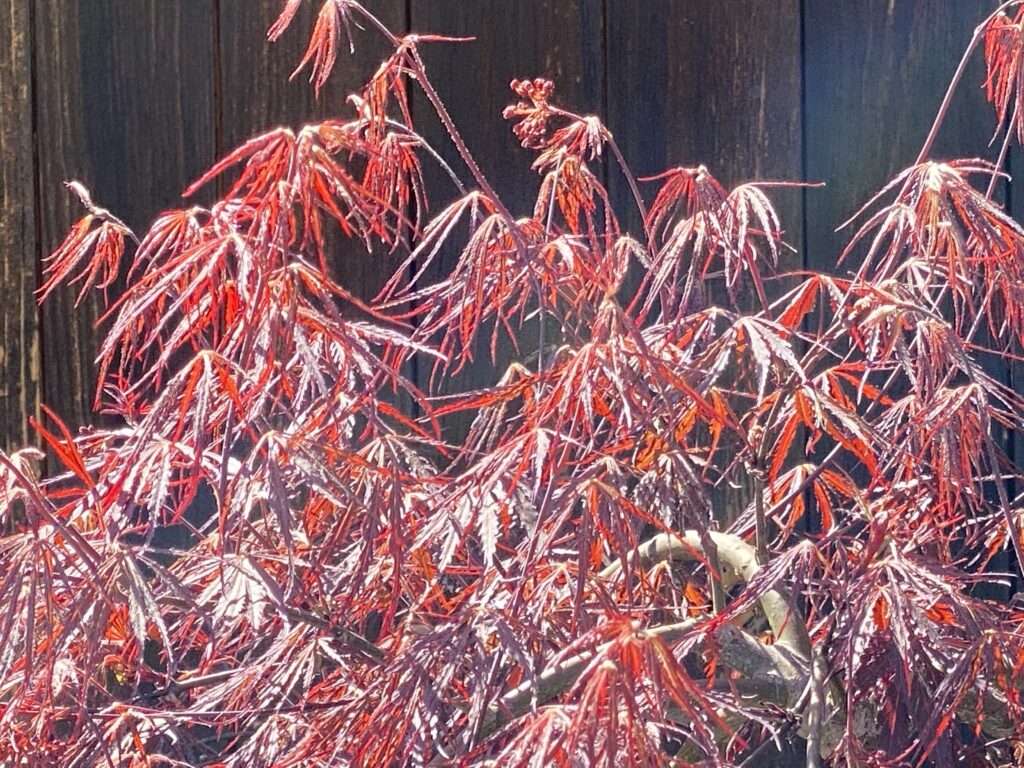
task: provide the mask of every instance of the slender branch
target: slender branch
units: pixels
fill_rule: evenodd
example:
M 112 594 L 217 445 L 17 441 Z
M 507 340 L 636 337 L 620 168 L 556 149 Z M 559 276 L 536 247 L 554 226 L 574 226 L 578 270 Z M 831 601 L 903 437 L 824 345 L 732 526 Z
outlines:
M 480 735 L 483 739 L 494 733 L 506 724 L 530 711 L 533 706 L 543 704 L 555 698 L 571 688 L 576 682 L 593 658 L 612 644 L 606 643 L 590 651 L 583 652 L 561 662 L 543 673 L 534 681 L 525 682 L 507 692 L 490 708 L 481 725 Z M 678 639 L 694 629 L 700 623 L 695 618 L 678 623 L 651 628 L 645 631 L 667 642 Z
M 915 165 L 922 163 L 929 154 L 947 114 L 956 90 L 964 75 L 971 56 L 976 48 L 983 38 L 986 29 L 992 20 L 1009 8 L 1020 4 L 1023 0 L 1009 0 L 1002 4 L 980 24 L 976 28 L 969 44 L 963 55 L 950 83 L 930 131 L 916 160 Z
M 760 472 L 754 472 L 755 515 L 755 549 L 758 562 L 762 565 L 766 565 L 769 559 L 768 548 L 768 533 L 767 518 L 765 513 L 764 494 L 764 481 Z
M 385 124 L 394 129 L 400 130 L 403 134 L 407 135 L 416 140 L 419 146 L 423 148 L 446 173 L 455 186 L 460 196 L 465 197 L 468 193 L 462 181 L 442 156 L 435 150 L 433 146 L 411 128 L 395 120 L 390 119 L 386 119 Z
M 611 133 L 606 127 L 606 140 L 622 172 L 626 179 L 638 210 L 641 215 L 649 246 L 652 250 L 653 255 L 654 240 L 652 232 L 647 232 L 647 212 L 635 178 Z
M 348 647 L 350 651 L 377 665 L 383 664 L 387 659 L 381 649 L 359 634 L 308 611 L 286 604 L 276 602 L 272 605 L 282 615 L 291 621 L 308 626 L 331 635 Z M 195 609 L 191 604 L 177 596 L 162 595 L 158 598 L 160 603 L 190 612 Z
M 463 161 L 466 165 L 483 194 L 489 198 L 494 205 L 520 247 L 521 234 L 515 220 L 483 173 L 464 141 L 439 95 L 427 77 L 426 69 L 415 44 L 418 38 L 413 35 L 405 38 L 409 42 L 410 62 L 412 66 L 411 72 L 436 113 Z M 403 41 L 361 3 L 353 1 L 352 6 L 396 48 L 402 47 Z
M 810 642 L 803 619 L 791 604 L 791 599 L 777 588 L 765 592 L 759 599 L 777 641 L 805 659 L 810 658 Z M 703 549 L 698 532 L 692 530 L 677 534 L 659 534 L 641 545 L 630 557 L 630 565 L 646 569 L 659 562 L 678 560 L 682 562 L 700 562 Z M 738 536 L 712 531 L 708 534 L 715 543 L 721 563 L 723 588 L 728 588 L 737 583 L 750 583 L 760 567 L 754 547 Z M 604 569 L 599 576 L 610 581 L 617 577 L 623 566 L 622 561 L 616 561 Z
M 1013 550 L 1018 562 L 1018 568 L 1024 568 L 1024 543 L 1011 506 L 1003 477 L 999 469 L 998 459 L 990 432 L 986 431 L 984 438 L 986 457 L 991 467 L 995 484 L 1001 512 L 1007 526 L 1008 532 L 1012 540 Z
M 425 68 L 417 49 L 414 45 L 410 50 L 411 58 L 414 68 L 413 72 L 421 88 L 437 114 L 454 145 L 482 192 L 489 198 L 515 238 L 518 230 L 515 220 L 483 173 L 464 141 L 436 90 L 427 78 Z
M 361 657 L 378 665 L 384 662 L 384 655 L 382 651 L 360 635 L 340 626 L 332 626 L 327 620 L 306 611 L 289 606 L 278 606 L 279 610 L 289 619 L 331 634 L 347 646 L 350 650 L 358 653 Z M 136 703 L 150 701 L 201 687 L 215 685 L 241 673 L 242 669 L 230 668 L 206 674 L 173 680 L 167 685 L 154 691 L 136 696 L 132 701 Z M 175 598 L 168 602 L 176 602 Z
M 739 768 L 755 768 L 764 764 L 762 757 L 776 742 L 771 739 L 766 739 L 744 758 L 744 760 L 739 766 Z M 780 736 L 789 735 L 795 726 L 791 722 L 784 725 L 781 733 L 776 735 L 776 740 Z
M 998 158 L 993 169 L 986 192 L 986 198 L 991 199 L 994 193 L 997 180 L 1004 175 L 1002 170 L 1014 132 L 1014 127 L 1017 121 L 1020 107 L 1019 102 L 1016 102 L 1011 116 L 1006 126 L 1006 130 Z
M 721 574 L 722 568 L 717 544 L 707 529 L 703 528 L 699 533 L 704 554 L 708 562 L 708 578 L 712 601 L 712 610 L 715 615 L 721 614 L 725 609 L 725 590 L 723 586 Z
M 359 634 L 339 625 L 334 624 L 312 613 L 287 605 L 280 608 L 286 617 L 298 623 L 302 623 L 320 630 L 329 633 L 342 642 L 352 650 L 378 665 L 384 663 L 385 657 L 381 649 Z
M 230 668 L 202 675 L 174 680 L 166 686 L 148 693 L 140 694 L 129 703 L 139 703 L 181 693 L 190 690 L 220 683 L 240 673 L 240 669 Z
M 631 170 L 607 125 L 599 120 L 601 133 L 601 137 L 605 140 L 626 180 L 641 218 L 651 251 L 653 256 L 654 248 L 653 233 L 648 231 L 647 210 L 640 193 L 636 178 Z M 552 114 L 561 116 L 573 121 L 582 121 L 587 119 L 578 114 L 560 107 L 550 106 L 549 108 Z
M 810 695 L 810 699 L 806 714 L 807 745 L 806 756 L 806 762 L 807 768 L 819 768 L 823 754 L 822 745 L 822 732 L 826 710 L 825 685 L 828 676 L 826 664 L 822 656 L 815 647 L 811 648 L 811 672 L 808 684 Z

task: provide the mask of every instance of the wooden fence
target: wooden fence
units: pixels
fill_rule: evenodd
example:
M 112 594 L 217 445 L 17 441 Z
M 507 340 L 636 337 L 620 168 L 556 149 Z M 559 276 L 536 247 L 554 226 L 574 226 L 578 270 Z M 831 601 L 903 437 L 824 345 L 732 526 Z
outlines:
M 894 173 L 913 161 L 972 29 L 996 4 L 981 0 L 365 0 L 392 28 L 475 36 L 475 42 L 427 47 L 427 67 L 481 165 L 514 207 L 522 211 L 537 183 L 500 112 L 510 98 L 507 84 L 514 76 L 550 75 L 562 102 L 576 109 L 603 115 L 637 174 L 651 174 L 671 166 L 704 163 L 721 179 L 804 179 L 825 181 L 828 189 L 784 190 L 777 194 L 790 242 L 798 249 L 789 265 L 832 266 L 842 241 L 833 229 Z M 98 306 L 92 299 L 75 309 L 73 292 L 62 292 L 40 309 L 34 300 L 42 257 L 57 245 L 80 210 L 60 182 L 82 179 L 97 201 L 140 230 L 223 151 L 268 128 L 344 111 L 344 95 L 371 74 L 382 51 L 370 31 L 356 36 L 357 55 L 343 58 L 318 102 L 302 78 L 289 82 L 319 3 L 308 0 L 285 39 L 272 47 L 264 37 L 283 0 L 12 0 L 0 4 L 0 292 L 0 445 L 12 446 L 30 439 L 26 421 L 45 402 L 74 425 L 91 421 Z M 995 122 L 980 89 L 983 68 L 975 61 L 937 147 L 938 155 L 973 156 L 985 153 Z M 390 265 L 363 258 L 343 266 L 350 286 L 370 293 Z M 623 179 L 611 172 L 609 182 L 614 199 L 626 203 Z M 425 134 L 440 146 L 445 138 L 436 125 Z M 1014 212 L 1024 207 L 1024 194 L 1010 201 Z M 417 101 L 412 109 L 425 116 L 427 106 Z

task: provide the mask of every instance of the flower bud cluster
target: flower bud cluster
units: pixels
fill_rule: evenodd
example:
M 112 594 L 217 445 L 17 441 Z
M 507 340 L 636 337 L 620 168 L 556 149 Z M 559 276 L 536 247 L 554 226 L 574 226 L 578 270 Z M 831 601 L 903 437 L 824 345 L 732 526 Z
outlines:
M 532 80 L 511 80 L 510 87 L 522 101 L 508 107 L 502 112 L 505 119 L 523 118 L 512 128 L 523 147 L 530 149 L 544 148 L 547 141 L 547 125 L 551 112 L 548 101 L 554 90 L 554 83 L 548 79 L 538 78 Z

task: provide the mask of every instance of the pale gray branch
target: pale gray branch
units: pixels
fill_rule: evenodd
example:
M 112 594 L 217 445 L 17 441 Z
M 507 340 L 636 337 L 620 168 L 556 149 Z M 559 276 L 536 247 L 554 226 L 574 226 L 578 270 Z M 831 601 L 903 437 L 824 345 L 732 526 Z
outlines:
M 776 639 L 776 644 L 783 644 L 806 663 L 810 657 L 810 643 L 802 616 L 788 596 L 777 588 L 765 592 L 759 599 Z M 657 563 L 666 561 L 701 562 L 703 550 L 698 532 L 689 530 L 678 534 L 659 534 L 643 544 L 632 554 L 630 566 L 645 570 Z M 755 548 L 737 535 L 709 531 L 709 536 L 715 542 L 722 571 L 721 576 L 723 586 L 728 588 L 738 583 L 749 583 L 759 569 Z M 623 563 L 616 561 L 600 572 L 603 579 L 614 580 L 621 572 Z
M 594 649 L 581 653 L 563 661 L 542 673 L 536 681 L 523 683 L 504 694 L 489 710 L 481 726 L 481 736 L 485 737 L 493 733 L 512 720 L 530 711 L 533 706 L 543 704 L 560 695 L 572 687 L 592 659 L 611 644 L 606 643 Z M 648 629 L 648 633 L 668 642 L 681 637 L 696 627 L 698 621 L 695 619 Z

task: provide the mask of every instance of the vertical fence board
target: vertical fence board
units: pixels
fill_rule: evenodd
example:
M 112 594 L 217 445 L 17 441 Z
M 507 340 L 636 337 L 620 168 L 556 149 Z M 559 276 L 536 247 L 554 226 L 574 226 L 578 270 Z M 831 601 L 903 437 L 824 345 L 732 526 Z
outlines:
M 214 156 L 214 88 L 213 3 L 157 0 L 88 0 L 38 0 L 35 51 L 38 120 L 41 246 L 44 255 L 60 243 L 69 225 L 82 214 L 79 202 L 60 185 L 66 179 L 79 179 L 91 190 L 96 203 L 111 210 L 134 228 L 143 230 L 160 210 L 178 205 L 180 192 Z M 100 332 L 94 329 L 100 303 L 92 296 L 75 310 L 73 289 L 55 293 L 43 308 L 44 399 L 72 424 L 91 422 L 91 406 L 95 385 L 94 356 Z
M 547 77 L 555 82 L 554 102 L 581 114 L 600 113 L 603 106 L 603 21 L 600 0 L 536 0 L 466 3 L 459 0 L 416 0 L 412 5 L 411 29 L 416 32 L 475 38 L 471 43 L 424 43 L 422 51 L 428 74 L 482 171 L 515 217 L 531 215 L 541 179 L 530 167 L 535 155 L 520 147 L 509 122 L 502 119 L 503 108 L 517 99 L 508 87 L 513 78 Z M 518 355 L 501 334 L 496 365 L 490 364 L 490 329 L 479 338 L 474 362 L 450 384 L 459 391 L 493 385 L 510 361 L 535 355 L 538 334 L 535 324 L 523 332 Z M 414 116 L 421 134 L 436 148 L 472 190 L 477 187 L 425 97 L 418 91 L 414 98 Z M 442 171 L 431 164 L 427 183 L 434 212 L 453 201 L 458 193 Z M 432 268 L 428 280 L 437 280 L 449 273 L 458 254 L 455 249 L 446 249 Z M 458 419 L 452 419 L 448 435 L 455 438 L 469 426 Z M 425 387 L 432 371 L 420 370 L 419 381 Z M 545 343 L 555 341 L 549 333 Z
M 608 4 L 608 91 L 610 128 L 637 176 L 653 175 L 671 167 L 703 165 L 726 186 L 749 180 L 801 180 L 800 0 L 670 0 L 658 3 L 620 0 Z M 778 189 L 770 194 L 778 205 L 787 241 L 799 249 L 802 217 L 799 192 Z M 616 199 L 624 206 L 631 199 L 624 180 L 613 172 L 612 184 Z M 644 198 L 653 199 L 654 185 L 644 186 Z M 784 266 L 799 265 L 799 255 Z M 632 216 L 635 229 L 640 217 Z
M 806 192 L 808 266 L 830 272 L 851 231 L 834 231 L 893 176 L 914 162 L 973 29 L 993 9 L 990 0 L 914 0 L 896 3 L 886 0 L 864 0 L 837 4 L 828 0 L 805 0 L 807 178 L 826 182 L 826 188 Z M 987 146 L 994 129 L 994 118 L 980 87 L 985 75 L 980 57 L 974 58 L 932 153 L 935 159 L 996 156 Z
M 608 93 L 610 126 L 636 176 L 654 175 L 670 167 L 703 165 L 727 187 L 749 180 L 802 180 L 801 91 L 801 25 L 799 0 L 673 0 L 657 3 L 619 0 L 608 4 Z M 782 253 L 780 269 L 789 270 L 801 266 L 802 226 L 802 196 L 797 188 L 768 191 L 778 210 L 786 240 L 796 250 Z M 713 500 L 725 523 L 753 498 L 753 487 L 722 489 Z M 612 192 L 622 211 L 631 206 L 631 195 L 623 176 L 611 173 Z M 628 219 L 634 232 L 639 230 L 640 218 L 634 207 Z M 643 192 L 648 203 L 656 192 L 656 185 L 645 185 Z M 712 295 L 716 302 L 725 296 Z
M 370 78 L 390 49 L 384 39 L 364 22 L 365 31 L 352 27 L 353 54 L 343 34 L 339 44 L 338 57 L 331 77 L 317 97 L 309 80 L 309 67 L 290 78 L 302 58 L 322 3 L 303 3 L 289 28 L 275 44 L 267 41 L 267 32 L 284 6 L 282 0 L 220 0 L 220 18 L 222 98 L 221 110 L 223 151 L 228 151 L 252 136 L 281 125 L 297 128 L 306 123 L 327 118 L 349 119 L 355 116 L 352 106 L 346 102 L 348 94 L 359 89 Z M 401 260 L 400 255 L 370 254 L 358 242 L 340 241 L 336 248 L 335 277 L 357 295 L 369 299 L 377 292 Z M 406 31 L 405 0 L 384 0 L 368 6 L 393 32 L 400 35 Z
M 14 0 L 0 5 L 0 158 L 0 296 L 4 297 L 0 311 L 0 370 L 3 378 L 0 382 L 0 449 L 12 450 L 28 442 L 27 417 L 37 413 L 39 402 L 39 349 L 38 314 L 34 297 L 36 278 L 36 223 L 34 203 L 30 0 Z

